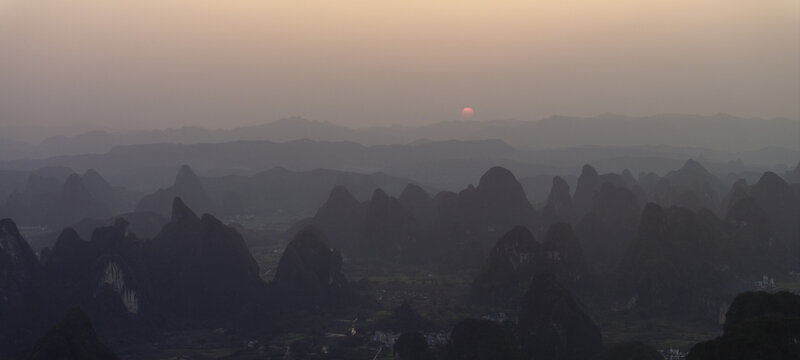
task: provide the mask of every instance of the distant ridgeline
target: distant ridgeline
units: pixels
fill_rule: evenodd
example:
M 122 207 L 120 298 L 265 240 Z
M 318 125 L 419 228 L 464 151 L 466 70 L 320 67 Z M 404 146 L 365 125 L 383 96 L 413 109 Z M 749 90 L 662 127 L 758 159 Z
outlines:
M 184 201 L 212 211 L 222 203 L 188 167 L 181 168 L 174 185 L 141 199 L 137 213 L 115 218 L 96 204 L 113 204 L 113 194 L 91 173 L 65 176 L 63 183 L 33 180 L 25 193 L 12 196 L 3 213 L 13 217 L 13 209 L 44 209 L 53 200 L 52 211 L 70 214 L 76 224 L 46 242 L 37 256 L 11 219 L 0 220 L 0 355 L 41 354 L 73 326 L 83 335 L 65 339 L 103 354 L 107 350 L 100 340 L 149 339 L 167 330 L 203 327 L 269 334 L 309 326 L 301 320 L 375 303 L 344 277 L 342 268 L 354 263 L 366 268 L 381 264 L 422 267 L 446 274 L 477 273 L 465 298 L 467 307 L 502 309 L 518 315 L 516 323 L 465 319 L 453 328 L 446 348 L 436 352 L 422 345 L 418 332 L 433 326 L 405 304 L 382 323 L 405 332 L 395 352 L 452 358 L 576 359 L 658 359 L 656 351 L 642 343 L 605 344 L 593 316 L 625 316 L 635 318 L 725 323 L 723 336 L 692 348 L 690 359 L 789 358 L 796 355 L 800 334 L 797 325 L 797 294 L 738 293 L 757 287 L 769 289 L 785 282 L 797 282 L 800 270 L 800 167 L 781 176 L 772 172 L 762 173 L 755 183 L 718 178 L 692 159 L 680 168 L 661 176 L 647 172 L 635 177 L 630 172 L 601 174 L 586 164 L 572 193 L 566 180 L 554 176 L 546 202 L 532 206 L 519 180 L 507 168 L 491 167 L 478 182 L 457 193 L 444 191 L 432 196 L 423 187 L 408 183 L 397 198 L 378 188 L 367 201 L 361 201 L 345 186 L 334 186 L 326 179 L 315 191 L 327 187 L 328 198 L 313 217 L 298 222 L 287 233 L 288 242 L 270 283 L 259 278 L 259 266 L 240 233 L 208 213 L 198 217 Z M 53 213 L 19 212 L 28 219 L 48 219 Z M 299 179 L 296 173 L 274 170 L 291 179 Z M 60 186 L 62 195 L 51 196 Z M 86 217 L 111 219 L 87 221 Z
M 651 173 L 634 177 L 630 172 L 599 174 L 589 165 L 584 166 L 573 195 L 568 184 L 560 177 L 553 177 L 551 191 L 545 203 L 535 207 L 530 204 L 519 181 L 506 169 L 494 167 L 481 177 L 477 187 L 471 186 L 457 193 L 444 191 L 432 196 L 417 185 L 408 185 L 397 199 L 378 189 L 368 201 L 360 202 L 344 187 L 336 187 L 313 217 L 297 224 L 289 233 L 293 234 L 311 223 L 326 234 L 331 244 L 341 250 L 345 258 L 410 263 L 436 263 L 445 268 L 461 267 L 476 268 L 491 253 L 490 262 L 497 265 L 503 252 L 511 251 L 523 264 L 512 267 L 543 267 L 542 260 L 557 253 L 568 257 L 570 277 L 586 280 L 594 275 L 604 277 L 631 274 L 639 276 L 666 276 L 680 283 L 695 281 L 683 277 L 701 270 L 706 274 L 739 280 L 753 281 L 765 274 L 784 276 L 797 267 L 800 248 L 800 183 L 790 184 L 776 173 L 766 172 L 752 186 L 740 180 L 726 190 L 723 183 L 694 160 L 688 160 L 684 166 L 661 177 Z M 517 239 L 497 248 L 494 242 L 519 225 L 529 231 L 515 230 Z M 655 266 L 660 262 L 672 264 L 666 267 Z M 675 273 L 657 275 L 661 270 Z M 647 281 L 643 279 L 627 279 L 634 282 Z M 535 238 L 546 239 L 541 244 Z
M 309 216 L 325 201 L 331 189 L 338 185 L 345 186 L 359 198 L 368 198 L 377 187 L 398 195 L 404 187 L 414 181 L 378 173 L 370 174 L 321 169 L 309 171 L 292 171 L 278 167 L 249 176 L 200 177 L 186 164 L 178 169 L 172 185 L 144 195 L 118 186 L 113 186 L 92 168 L 80 176 L 67 167 L 44 168 L 33 171 L 0 171 L 0 218 L 13 218 L 19 226 L 46 233 L 41 240 L 39 234 L 32 240 L 37 250 L 42 247 L 51 247 L 61 228 L 71 226 L 88 237 L 93 229 L 101 224 L 107 225 L 122 214 L 141 237 L 153 237 L 170 216 L 173 198 L 180 197 L 199 213 L 211 213 L 219 217 L 251 215 L 259 216 L 281 214 L 289 216 Z

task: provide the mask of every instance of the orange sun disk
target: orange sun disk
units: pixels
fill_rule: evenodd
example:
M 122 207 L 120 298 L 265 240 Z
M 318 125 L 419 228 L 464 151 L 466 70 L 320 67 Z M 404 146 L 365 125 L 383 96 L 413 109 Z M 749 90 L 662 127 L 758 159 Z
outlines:
M 474 115 L 474 110 L 470 107 L 466 107 L 462 109 L 461 114 L 462 118 L 468 119 L 473 117 Z

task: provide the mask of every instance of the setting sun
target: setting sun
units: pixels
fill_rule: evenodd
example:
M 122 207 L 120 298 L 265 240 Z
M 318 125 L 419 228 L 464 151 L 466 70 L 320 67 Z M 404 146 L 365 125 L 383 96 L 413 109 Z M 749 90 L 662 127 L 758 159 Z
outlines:
M 470 107 L 466 107 L 462 109 L 461 114 L 462 118 L 467 119 L 469 119 L 473 117 L 474 115 L 474 110 Z

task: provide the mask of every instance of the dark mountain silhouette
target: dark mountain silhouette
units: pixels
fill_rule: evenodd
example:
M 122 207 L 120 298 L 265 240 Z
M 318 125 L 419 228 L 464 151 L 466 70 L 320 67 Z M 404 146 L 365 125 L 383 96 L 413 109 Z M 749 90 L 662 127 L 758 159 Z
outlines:
M 0 170 L 0 200 L 6 200 L 8 196 L 14 193 L 19 193 L 23 192 L 28 184 L 29 178 L 33 175 L 43 178 L 51 178 L 56 187 L 64 182 L 66 178 L 73 174 L 74 170 L 64 167 L 45 167 L 26 171 L 10 170 Z
M 147 243 L 147 253 L 152 262 L 150 269 L 152 274 L 161 274 L 152 278 L 152 287 L 158 291 L 158 301 L 155 305 L 159 310 L 185 317 L 223 317 L 237 311 L 237 307 L 257 300 L 263 293 L 263 283 L 259 276 L 259 269 L 240 234 L 232 228 L 226 226 L 209 213 L 199 217 L 183 203 L 180 197 L 173 200 L 171 219 L 155 237 Z
M 433 199 L 424 189 L 417 185 L 412 184 L 408 184 L 403 190 L 398 199 L 401 205 L 410 211 L 414 217 L 420 224 L 420 226 L 427 226 L 432 222 L 436 214 L 436 206 Z
M 535 271 L 535 263 L 537 256 L 541 251 L 541 247 L 529 230 L 524 227 L 516 227 L 501 237 L 490 252 L 488 259 L 473 283 L 471 290 L 471 299 L 477 303 L 505 305 L 509 306 L 518 304 L 519 300 Z
M 723 186 L 720 180 L 712 174 L 696 160 L 690 159 L 680 169 L 672 171 L 665 175 L 654 188 L 653 201 L 664 206 L 677 206 L 696 211 L 702 208 L 717 212 L 723 191 Z
M 568 183 L 560 177 L 553 177 L 552 184 L 543 212 L 543 223 L 548 227 L 553 224 L 559 222 L 563 222 L 571 224 L 575 224 L 577 220 Z
M 40 225 L 52 222 L 53 212 L 54 206 L 62 189 L 63 182 L 53 177 L 46 177 L 35 174 L 30 174 L 27 179 L 23 191 L 12 193 L 6 202 L 5 209 L 5 216 L 12 216 L 21 224 L 36 224 Z
M 624 254 L 631 246 L 635 237 L 642 207 L 639 199 L 631 190 L 608 183 L 604 183 L 596 190 L 592 199 L 590 210 L 579 222 L 576 227 L 576 232 L 586 256 L 587 261 L 593 270 L 599 274 L 607 274 L 616 269 Z
M 100 218 L 111 215 L 106 207 L 95 200 L 85 185 L 82 178 L 76 174 L 72 174 L 65 182 L 59 197 L 56 203 L 57 213 L 53 221 L 62 224 L 71 224 L 86 218 Z
M 724 305 L 732 280 L 733 273 L 725 266 L 720 266 L 718 247 L 722 240 L 720 231 L 721 221 L 706 209 L 696 213 L 689 210 L 675 207 L 664 209 L 657 205 L 651 203 L 646 205 L 642 214 L 637 237 L 635 243 L 622 263 L 620 283 L 629 288 L 628 293 L 630 297 L 627 301 L 634 307 L 646 312 L 651 316 L 696 317 L 716 318 Z
M 471 298 L 474 302 L 495 305 L 515 306 L 527 288 L 533 276 L 540 273 L 552 273 L 563 282 L 576 289 L 586 285 L 589 275 L 579 243 L 570 226 L 565 223 L 558 223 L 551 226 L 543 243 L 538 243 L 528 229 L 521 227 L 514 228 L 499 239 L 491 251 L 485 265 L 474 281 L 471 290 Z
M 326 203 L 318 210 L 317 215 L 294 226 L 290 234 L 296 233 L 302 226 L 313 224 L 327 234 L 332 234 L 332 243 L 341 247 L 345 254 L 363 257 L 370 256 L 392 261 L 417 262 L 437 261 L 446 267 L 480 263 L 496 237 L 518 225 L 522 225 L 541 231 L 537 226 L 540 222 L 538 214 L 529 203 L 520 184 L 508 170 L 497 167 L 486 172 L 477 187 L 470 186 L 459 193 L 441 192 L 431 199 L 420 189 L 408 188 L 402 201 L 388 195 L 381 190 L 375 190 L 372 199 L 357 206 L 357 201 L 343 188 L 334 189 Z M 433 214 L 421 222 L 416 215 Z M 441 262 L 444 254 L 459 254 L 447 257 L 447 261 Z
M 68 169 L 42 169 L 29 175 L 22 190 L 13 192 L 0 208 L 0 215 L 14 216 L 20 224 L 42 226 L 57 229 L 87 218 L 98 218 L 109 217 L 113 212 L 127 209 L 128 206 L 124 198 L 130 195 L 123 189 L 113 189 L 96 171 L 90 170 L 83 177 L 72 172 L 64 178 L 63 171 L 72 171 Z
M 502 359 L 517 359 L 517 343 L 515 338 L 513 332 L 496 323 L 487 320 L 473 319 L 466 319 L 459 322 L 452 331 L 450 341 L 447 347 L 445 359 L 452 360 L 479 360 Z
M 275 213 L 305 216 L 310 216 L 326 199 L 333 188 L 337 186 L 345 186 L 355 198 L 362 201 L 371 197 L 374 189 L 379 188 L 390 194 L 399 194 L 402 189 L 409 184 L 414 184 L 415 181 L 391 176 L 381 173 L 365 173 L 320 169 L 308 171 L 293 171 L 285 168 L 277 167 L 248 177 L 234 176 L 218 178 L 201 178 L 212 199 L 221 204 L 225 198 L 232 198 L 241 203 L 242 211 L 246 214 L 271 214 Z M 220 210 L 230 211 L 230 206 Z
M 239 233 L 208 214 L 199 217 L 178 198 L 174 198 L 171 220 L 151 239 L 139 239 L 126 220 L 119 218 L 111 225 L 96 228 L 87 242 L 75 230 L 68 228 L 60 234 L 53 247 L 43 258 L 43 267 L 10 219 L 0 222 L 0 293 L 2 297 L 0 332 L 4 355 L 33 345 L 31 335 L 44 332 L 42 326 L 72 307 L 83 307 L 95 321 L 94 326 L 108 338 L 135 342 L 156 337 L 164 331 L 200 327 L 227 327 L 243 330 L 270 331 L 280 324 L 293 324 L 287 316 L 294 310 L 334 309 L 354 303 L 355 297 L 341 271 L 342 257 L 309 232 L 305 232 L 289 244 L 281 259 L 273 284 L 260 280 L 258 267 Z
M 416 241 L 416 235 L 419 231 L 414 215 L 399 202 L 396 198 L 389 196 L 381 189 L 376 189 L 371 199 L 360 204 L 345 187 L 337 186 L 332 190 L 328 199 L 319 209 L 314 217 L 296 224 L 289 233 L 296 233 L 307 224 L 312 224 L 326 234 L 330 234 L 331 243 L 335 246 L 343 249 L 347 254 L 363 257 L 375 257 L 386 260 L 393 260 L 410 244 Z
M 53 297 L 50 306 L 57 312 L 77 306 L 87 310 L 92 317 L 96 319 L 95 326 L 109 336 L 136 336 L 137 332 L 145 329 L 136 329 L 148 315 L 152 316 L 153 312 L 149 302 L 153 293 L 149 285 L 146 259 L 142 242 L 129 232 L 125 221 L 120 219 L 114 225 L 95 229 L 90 241 L 85 241 L 73 230 L 69 228 L 62 232 L 50 253 L 46 258 L 45 269 L 47 273 L 47 290 Z
M 2 212 L 3 203 L 5 202 L 10 195 L 16 191 L 21 191 L 25 186 L 26 182 L 30 175 L 30 172 L 26 171 L 4 170 L 0 170 L 0 212 Z
M 42 269 L 34 253 L 20 234 L 15 223 L 10 219 L 2 219 L 0 223 L 0 319 L 0 344 L 4 347 L 16 347 L 13 343 L 9 343 L 5 336 L 13 332 L 17 324 L 25 324 L 24 328 L 29 329 L 34 320 L 26 316 L 39 301 L 36 290 L 42 274 Z
M 482 262 L 498 237 L 517 226 L 525 226 L 534 233 L 542 233 L 540 216 L 529 203 L 522 187 L 511 172 L 503 168 L 495 167 L 490 169 L 481 177 L 478 187 L 469 186 L 454 196 L 449 193 L 440 193 L 434 198 L 437 203 L 437 217 L 427 235 L 428 243 L 436 243 L 439 248 L 435 252 L 446 258 L 445 254 L 458 254 L 461 263 L 475 265 Z
M 791 186 L 773 172 L 765 172 L 756 184 L 749 186 L 743 181 L 737 182 L 726 196 L 723 203 L 726 207 L 726 221 L 730 227 L 731 245 L 720 249 L 729 253 L 729 257 L 738 263 L 738 269 L 751 276 L 756 275 L 759 271 L 767 273 L 785 273 L 796 266 L 800 252 L 800 198 Z
M 350 256 L 391 261 L 414 256 L 413 244 L 417 243 L 420 229 L 413 214 L 400 203 L 396 198 L 389 196 L 381 189 L 376 189 L 371 199 L 362 203 L 358 202 L 345 187 L 337 186 L 332 190 L 328 200 L 317 212 L 315 217 L 298 223 L 288 232 L 292 235 L 307 225 L 313 225 L 326 234 L 330 234 L 331 243 Z
M 2 279 L 8 282 L 4 285 L 18 286 L 12 284 L 23 284 L 34 279 L 40 270 L 40 265 L 36 256 L 28 244 L 22 237 L 19 232 L 15 223 L 10 219 L 0 220 L 0 256 L 3 274 Z M 10 288 L 3 285 L 3 289 Z
M 738 327 L 753 319 L 764 316 L 768 316 L 777 314 L 795 318 L 800 317 L 800 296 L 792 293 L 784 291 L 772 294 L 764 292 L 747 292 L 737 295 L 730 307 L 726 316 L 725 330 L 733 330 L 733 328 Z
M 435 355 L 430 350 L 427 341 L 423 335 L 418 332 L 407 332 L 400 335 L 393 347 L 393 353 L 396 358 L 400 360 L 431 360 L 435 359 Z
M 630 342 L 612 346 L 603 351 L 602 353 L 591 359 L 593 360 L 663 360 L 664 358 L 661 354 L 652 347 L 639 342 Z
M 797 264 L 798 254 L 791 250 L 789 245 L 780 240 L 773 229 L 772 222 L 767 212 L 761 208 L 753 198 L 746 197 L 736 201 L 728 209 L 725 219 L 727 235 L 726 240 L 719 250 L 732 269 L 743 277 L 753 279 L 759 278 L 764 274 L 786 274 Z
M 720 204 L 720 208 L 724 214 L 727 214 L 733 204 L 739 200 L 749 197 L 749 186 L 746 180 L 741 178 L 734 182 L 730 189 L 727 193 L 723 198 Z
M 418 241 L 419 227 L 412 213 L 400 204 L 396 198 L 388 196 L 383 190 L 376 189 L 372 198 L 366 204 L 360 240 L 356 245 L 355 250 L 366 256 L 389 260 L 395 260 L 398 256 L 402 256 L 412 250 L 412 246 Z
M 426 331 L 436 330 L 436 326 L 433 322 L 423 317 L 410 305 L 408 301 L 404 301 L 401 305 L 393 309 L 391 316 L 384 319 L 379 320 L 374 327 L 377 329 L 387 330 L 402 333 Z
M 522 300 L 519 316 L 518 330 L 522 359 L 588 359 L 602 351 L 602 339 L 600 330 L 591 319 L 582 311 L 569 292 L 558 283 L 554 275 L 545 273 L 534 277 L 527 292 Z
M 98 340 L 97 336 L 90 320 L 86 313 L 77 308 L 73 308 L 67 314 L 64 319 L 54 326 L 50 331 L 37 341 L 35 348 L 28 358 L 30 360 L 109 360 L 118 359 L 117 355 L 109 348 Z
M 294 307 L 314 309 L 327 309 L 337 305 L 345 304 L 351 299 L 353 295 L 347 280 L 342 273 L 342 257 L 338 250 L 331 250 L 326 244 L 321 233 L 312 228 L 306 228 L 299 232 L 288 245 L 281 258 L 272 283 L 284 296 L 286 302 Z
M 572 200 L 577 220 L 581 219 L 593 210 L 596 195 L 603 187 L 622 188 L 630 190 L 637 198 L 642 199 L 645 197 L 644 191 L 636 184 L 629 183 L 629 179 L 614 173 L 600 174 L 591 166 L 587 164 L 583 166 L 581 174 L 578 180 L 575 192 Z
M 214 207 L 198 177 L 188 165 L 183 165 L 179 170 L 174 183 L 171 187 L 164 189 L 160 189 L 153 194 L 145 196 L 141 199 L 136 207 L 136 211 L 141 212 L 153 212 L 165 216 L 170 216 L 172 205 L 174 197 L 179 197 L 186 200 L 188 204 L 202 212 L 206 212 L 211 211 Z
M 128 210 L 131 205 L 127 204 L 118 193 L 98 172 L 93 169 L 88 169 L 82 176 L 83 183 L 89 193 L 96 202 L 102 207 L 108 210 L 109 213 L 116 214 Z
M 776 174 L 772 172 L 765 172 L 759 180 L 750 190 L 750 194 L 758 205 L 768 214 L 773 228 L 778 239 L 786 245 L 789 250 L 796 251 L 800 251 L 800 197 L 797 196 L 789 184 Z
M 553 185 L 553 181 L 554 175 L 540 174 L 541 175 L 527 176 L 520 176 L 519 181 L 523 187 L 529 200 L 532 204 L 536 204 L 544 202 L 545 206 Z M 577 182 L 578 174 L 573 174 L 566 172 L 558 176 L 567 183 L 570 188 L 570 200 L 572 197 L 571 192 Z M 519 173 L 520 175 L 524 175 L 524 173 Z
M 594 168 L 588 164 L 583 166 L 580 176 L 579 176 L 575 192 L 573 196 L 573 201 L 577 217 L 581 218 L 587 214 L 590 211 L 594 194 L 599 188 L 601 184 L 600 176 Z
M 775 359 L 796 359 L 800 357 L 800 296 L 786 292 L 771 294 L 763 292 L 748 292 L 738 295 L 733 301 L 727 314 L 723 335 L 712 340 L 695 345 L 687 355 L 687 360 L 704 360 Z
M 339 248 L 350 249 L 354 248 L 361 234 L 361 225 L 363 221 L 365 209 L 363 205 L 359 203 L 345 187 L 341 186 L 337 186 L 331 190 L 329 198 L 319 209 L 313 218 L 309 222 L 324 232 L 333 246 Z M 302 223 L 295 226 L 306 226 Z
M 376 188 L 381 188 L 392 194 L 398 194 L 405 186 L 413 181 L 389 176 L 381 173 L 361 174 L 353 172 L 319 169 L 308 171 L 294 171 L 281 167 L 276 167 L 269 170 L 260 172 L 251 176 L 237 175 L 210 177 L 191 176 L 187 168 L 182 168 L 185 175 L 181 185 L 177 182 L 170 188 L 145 197 L 139 208 L 148 209 L 154 206 L 154 202 L 160 203 L 161 211 L 168 211 L 167 197 L 181 193 L 191 196 L 186 202 L 193 205 L 192 198 L 196 198 L 210 206 L 207 210 L 220 216 L 239 215 L 274 216 L 309 216 L 324 203 L 330 192 L 335 186 L 345 186 L 361 201 L 368 199 Z
M 493 167 L 482 176 L 476 189 L 479 200 L 484 221 L 491 227 L 500 232 L 518 225 L 524 225 L 531 224 L 536 217 L 532 207 L 528 201 L 523 188 L 510 171 L 500 167 Z
M 86 239 L 90 239 L 95 228 L 111 226 L 119 219 L 124 219 L 128 224 L 128 229 L 142 239 L 146 239 L 153 238 L 163 227 L 168 221 L 167 219 L 158 214 L 149 212 L 133 212 L 122 214 L 112 218 L 100 219 L 85 219 L 69 226 L 76 231 L 81 238 Z M 30 242 L 32 248 L 37 251 L 47 247 L 52 247 L 56 241 L 61 232 L 51 232 L 29 238 Z
M 584 258 L 580 242 L 578 240 L 570 225 L 565 223 L 556 223 L 549 227 L 545 240 L 542 244 L 541 251 L 536 260 L 538 273 L 553 273 L 559 281 L 573 291 L 586 287 L 588 285 L 590 276 L 588 267 Z

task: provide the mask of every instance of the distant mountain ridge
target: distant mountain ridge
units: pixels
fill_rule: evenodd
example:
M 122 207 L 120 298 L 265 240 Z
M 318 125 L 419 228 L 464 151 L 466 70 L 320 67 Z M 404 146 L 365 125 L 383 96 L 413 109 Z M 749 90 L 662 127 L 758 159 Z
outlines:
M 314 121 L 296 117 L 286 118 L 257 125 L 225 129 L 209 129 L 198 127 L 188 127 L 141 131 L 111 132 L 104 130 L 93 130 L 73 136 L 57 136 L 46 138 L 37 147 L 7 140 L 0 143 L 9 155 L 5 160 L 16 158 L 30 158 L 88 153 L 104 153 L 116 146 L 163 143 L 191 144 L 196 143 L 264 140 L 282 142 L 303 139 L 319 141 L 349 141 L 369 146 L 378 145 L 405 144 L 429 141 L 498 139 L 515 146 L 533 149 L 557 148 L 589 145 L 606 146 L 641 146 L 657 144 L 687 147 L 702 147 L 730 151 L 748 151 L 771 147 L 781 147 L 799 150 L 800 122 L 796 119 L 763 119 L 745 118 L 724 114 L 710 115 L 665 114 L 640 117 L 607 114 L 591 117 L 553 116 L 535 121 L 513 120 L 439 122 L 426 125 L 399 125 L 353 128 L 322 121 Z
M 662 174 L 683 164 L 686 158 L 695 158 L 714 174 L 773 171 L 783 173 L 800 159 L 800 150 L 777 149 L 765 155 L 760 151 L 741 153 L 720 152 L 703 148 L 591 146 L 538 150 L 515 148 L 500 140 L 457 140 L 399 145 L 364 146 L 358 143 L 302 140 L 288 142 L 251 141 L 187 144 L 161 143 L 115 147 L 107 153 L 62 156 L 31 160 L 0 161 L 0 169 L 14 182 L 15 171 L 31 171 L 46 167 L 65 167 L 81 173 L 93 167 L 113 184 L 137 191 L 148 191 L 167 186 L 174 178 L 175 171 L 183 164 L 190 164 L 198 174 L 233 175 L 251 175 L 275 167 L 284 167 L 290 170 L 300 171 L 320 168 L 363 173 L 383 172 L 390 175 L 412 179 L 428 185 L 451 190 L 462 188 L 489 167 L 500 166 L 510 169 L 521 178 L 545 174 L 554 175 L 575 174 L 587 161 L 603 172 L 620 172 L 626 169 L 636 172 L 653 172 Z

